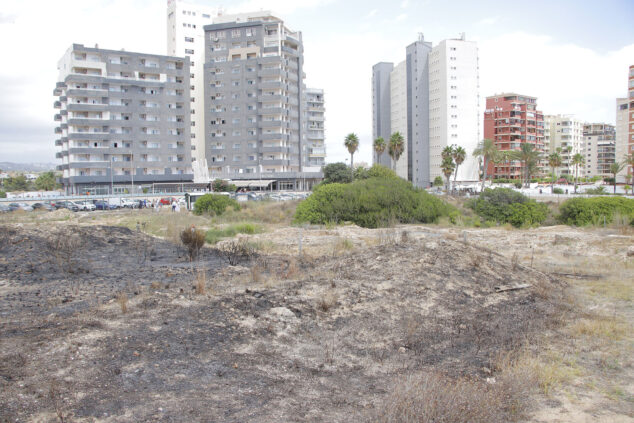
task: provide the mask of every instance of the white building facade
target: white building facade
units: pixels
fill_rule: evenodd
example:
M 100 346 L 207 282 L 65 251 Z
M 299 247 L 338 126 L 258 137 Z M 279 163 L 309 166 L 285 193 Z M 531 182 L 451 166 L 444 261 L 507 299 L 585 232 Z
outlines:
M 204 110 L 204 90 L 203 73 L 205 40 L 204 39 L 204 26 L 212 23 L 214 18 L 220 13 L 220 9 L 216 7 L 203 6 L 176 0 L 167 0 L 167 54 L 171 56 L 188 57 L 190 61 L 190 97 L 191 107 L 190 112 L 191 124 L 192 158 L 202 161 L 205 157 Z
M 398 176 L 404 179 L 408 179 L 408 145 L 407 141 L 408 137 L 407 100 L 407 73 L 406 60 L 395 66 L 390 75 L 390 126 L 392 133 L 399 132 L 403 137 L 404 143 L 403 153 L 395 164 L 390 157 L 390 167 L 396 172 Z M 384 139 L 388 145 L 390 138 Z M 386 152 L 389 150 L 386 146 Z
M 478 48 L 475 42 L 465 40 L 464 36 L 459 39 L 449 39 L 441 42 L 433 48 L 429 56 L 429 85 L 430 177 L 432 181 L 438 176 L 444 177 L 441 168 L 442 159 L 441 154 L 445 147 L 453 145 L 461 146 L 467 154 L 465 161 L 458 167 L 457 181 L 478 181 L 478 163 L 472 155 L 480 140 L 479 79 Z
M 577 119 L 569 115 L 548 115 L 544 117 L 545 125 L 549 127 L 549 149 L 550 153 L 556 152 L 559 148 L 562 161 L 562 165 L 558 170 L 558 174 L 575 175 L 575 166 L 572 165 L 572 158 L 577 154 L 585 155 L 584 130 L 585 122 Z M 582 167 L 579 174 L 584 174 L 585 172 Z

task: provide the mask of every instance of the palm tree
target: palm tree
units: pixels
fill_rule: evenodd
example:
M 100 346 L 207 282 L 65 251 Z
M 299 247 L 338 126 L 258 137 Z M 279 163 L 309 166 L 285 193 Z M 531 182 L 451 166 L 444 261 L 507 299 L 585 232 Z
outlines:
M 613 193 L 616 193 L 616 180 L 617 174 L 621 172 L 625 167 L 627 163 L 625 162 L 615 162 L 610 165 L 610 172 L 613 176 L 613 185 L 614 189 Z
M 386 143 L 383 137 L 379 137 L 373 141 L 373 148 L 377 156 L 376 159 L 376 164 L 379 164 L 380 158 L 381 154 L 382 155 L 386 148 Z
M 632 153 L 624 156 L 624 162 L 626 166 L 633 167 L 634 169 L 634 152 Z M 627 173 L 626 178 L 629 184 L 631 177 L 632 179 L 632 174 L 629 173 L 629 169 L 628 169 Z M 634 188 L 632 188 L 632 192 L 634 193 Z
M 454 170 L 455 166 L 453 159 L 449 156 L 447 156 L 443 158 L 441 165 L 441 169 L 446 178 L 447 182 L 447 190 L 446 192 L 448 196 L 449 190 L 450 177 Z
M 466 158 L 467 154 L 463 147 L 454 145 L 453 148 L 452 157 L 456 167 L 454 177 L 454 186 L 455 184 L 457 179 L 458 167 L 463 163 Z
M 483 139 L 478 148 L 476 148 L 472 154 L 476 157 L 483 157 L 483 176 L 481 192 L 483 192 L 485 183 L 487 176 L 487 169 L 490 162 L 494 160 L 497 155 L 498 150 L 492 139 Z
M 541 154 L 538 150 L 535 150 L 535 145 L 531 143 L 525 142 L 520 145 L 520 149 L 517 153 L 518 160 L 520 160 L 522 164 L 523 174 L 524 179 L 523 183 L 526 187 L 530 181 L 531 175 L 535 172 L 538 162 L 540 158 Z
M 357 150 L 359 145 L 359 141 L 357 135 L 353 133 L 349 133 L 345 138 L 344 143 L 345 146 L 348 150 L 351 156 L 351 169 L 353 169 L 353 156 L 354 154 Z
M 548 157 L 548 162 L 553 172 L 553 177 L 551 185 L 551 194 L 554 193 L 554 184 L 556 177 L 556 169 L 562 165 L 562 159 L 559 153 L 555 152 L 556 153 L 551 153 Z
M 584 164 L 585 160 L 583 155 L 579 153 L 578 153 L 573 156 L 571 164 L 572 163 L 575 167 L 575 176 L 574 191 L 575 195 L 577 193 L 577 189 L 578 177 L 579 166 Z
M 391 135 L 390 140 L 388 146 L 388 155 L 392 158 L 393 162 L 393 167 L 395 171 L 397 163 L 404 150 L 404 138 L 400 132 L 396 132 Z

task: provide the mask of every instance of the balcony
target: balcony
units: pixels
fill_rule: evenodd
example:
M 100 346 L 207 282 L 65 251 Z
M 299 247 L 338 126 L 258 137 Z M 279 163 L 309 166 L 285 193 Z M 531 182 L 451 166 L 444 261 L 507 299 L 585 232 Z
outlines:
M 57 121 L 61 121 L 62 119 L 61 114 L 55 114 L 54 116 L 54 120 Z
M 55 146 L 63 146 L 63 143 L 61 139 L 57 139 L 56 141 L 55 139 Z
M 261 115 L 275 115 L 286 114 L 286 110 L 281 107 L 262 107 L 258 109 L 258 114 Z
M 284 159 L 268 159 L 264 158 L 261 162 L 263 166 L 289 166 L 290 164 L 290 160 Z
M 264 141 L 286 141 L 289 139 L 289 135 L 280 133 L 277 133 L 273 134 L 263 134 L 258 138 Z
M 284 122 L 280 120 L 273 120 L 271 121 L 262 121 L 258 122 L 258 127 L 261 128 L 279 127 L 283 126 L 286 127 L 289 126 Z
M 283 153 L 287 154 L 291 152 L 289 147 L 279 146 L 276 146 L 272 147 L 263 147 L 259 150 L 264 153 Z
M 54 104 L 54 108 L 59 109 L 61 109 L 61 104 L 63 104 L 59 101 L 55 101 Z

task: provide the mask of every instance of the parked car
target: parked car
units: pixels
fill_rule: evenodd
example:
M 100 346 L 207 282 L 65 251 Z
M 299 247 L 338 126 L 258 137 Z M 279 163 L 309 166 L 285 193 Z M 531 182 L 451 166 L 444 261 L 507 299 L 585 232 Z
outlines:
M 65 208 L 74 212 L 79 211 L 79 207 L 74 203 L 71 201 L 62 201 L 58 203 L 55 203 L 61 205 L 62 208 Z
M 28 211 L 32 211 L 34 210 L 33 207 L 25 203 L 10 203 L 9 206 L 10 211 L 21 210 Z
M 0 213 L 5 213 L 11 211 L 8 205 L 1 203 L 0 204 Z
M 163 198 L 160 200 L 160 204 L 165 205 L 171 205 L 173 201 L 177 201 L 176 200 L 175 198 Z
M 51 201 L 49 204 L 56 210 L 62 208 L 64 208 L 62 204 L 62 201 Z
M 96 210 L 96 207 L 92 202 L 88 201 L 76 201 L 75 203 L 81 211 L 91 211 Z
M 33 203 L 32 206 L 34 210 L 42 210 L 51 211 L 55 210 L 55 208 L 49 204 L 47 203 Z
M 100 200 L 96 201 L 95 201 L 94 205 L 96 210 L 112 210 L 118 208 L 115 204 L 111 204 L 105 201 Z
M 138 201 L 127 199 L 121 199 L 120 202 L 121 207 L 126 208 L 138 208 L 139 204 Z

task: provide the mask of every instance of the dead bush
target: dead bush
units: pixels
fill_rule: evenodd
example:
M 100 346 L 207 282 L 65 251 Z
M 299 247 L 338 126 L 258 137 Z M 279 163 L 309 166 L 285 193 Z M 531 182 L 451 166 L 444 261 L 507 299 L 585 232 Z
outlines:
M 238 264 L 243 261 L 248 261 L 252 259 L 255 254 L 255 250 L 251 244 L 245 239 L 241 237 L 241 239 L 229 241 L 222 247 L 221 253 L 228 261 L 230 265 L 234 266 Z
M 50 237 L 47 240 L 47 249 L 49 253 L 55 260 L 60 269 L 61 270 L 68 273 L 76 273 L 78 270 L 77 255 L 83 244 L 81 238 L 76 229 L 68 228 L 61 228 L 51 233 Z
M 116 300 L 120 307 L 123 314 L 127 313 L 128 309 L 128 298 L 126 293 L 124 292 L 119 292 L 116 297 Z
M 487 423 L 508 422 L 516 420 L 520 415 L 513 407 L 509 407 L 506 401 L 511 400 L 510 404 L 514 404 L 521 399 L 516 398 L 514 391 L 506 391 L 505 385 L 490 378 L 489 383 L 476 378 L 452 378 L 436 373 L 428 373 L 409 376 L 402 381 L 396 383 L 394 389 L 384 404 L 378 408 L 374 421 L 383 422 L 399 422 L 404 423 L 433 422 L 460 423 L 464 422 L 477 423 Z M 513 383 L 522 383 L 516 379 Z
M 402 244 L 406 244 L 410 242 L 410 238 L 409 233 L 407 230 L 403 230 L 401 233 L 400 242 Z
M 299 274 L 299 267 L 297 262 L 294 258 L 290 258 L 287 262 L 284 262 L 280 265 L 281 269 L 280 274 L 283 279 L 292 279 L 296 278 Z
M 262 280 L 262 268 L 260 264 L 259 263 L 255 263 L 250 269 L 250 273 L 251 283 L 252 283 L 256 284 L 261 282 Z
M 192 261 L 197 258 L 200 251 L 205 242 L 205 232 L 197 229 L 192 225 L 192 226 L 181 231 L 180 235 L 180 239 L 182 243 L 187 249 L 190 261 Z
M 318 299 L 317 304 L 318 309 L 324 312 L 328 312 L 331 308 L 335 307 L 338 301 L 338 296 L 334 290 L 328 290 Z
M 204 268 L 202 269 L 198 269 L 196 273 L 196 277 L 195 290 L 196 294 L 200 295 L 204 295 L 206 290 L 206 272 Z

